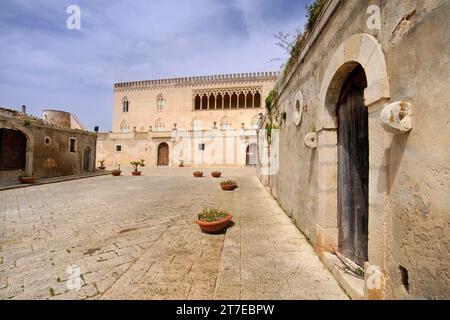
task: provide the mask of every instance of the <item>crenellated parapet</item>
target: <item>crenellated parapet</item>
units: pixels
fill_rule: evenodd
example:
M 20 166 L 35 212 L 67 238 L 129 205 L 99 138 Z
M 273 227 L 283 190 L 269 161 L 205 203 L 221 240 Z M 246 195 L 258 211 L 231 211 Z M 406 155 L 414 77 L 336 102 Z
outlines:
M 214 75 L 200 76 L 176 78 L 161 79 L 116 83 L 114 86 L 115 91 L 135 89 L 141 89 L 154 87 L 175 86 L 187 86 L 206 85 L 230 83 L 254 82 L 265 81 L 274 81 L 279 76 L 279 72 L 256 72 L 252 73 L 246 73 L 228 74 Z

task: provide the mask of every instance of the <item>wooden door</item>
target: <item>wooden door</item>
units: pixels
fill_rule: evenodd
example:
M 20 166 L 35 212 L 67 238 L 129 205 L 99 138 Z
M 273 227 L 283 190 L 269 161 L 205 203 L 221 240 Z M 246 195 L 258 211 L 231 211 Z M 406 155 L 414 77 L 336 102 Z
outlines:
M 86 147 L 84 151 L 83 160 L 83 171 L 86 172 L 90 171 L 90 167 L 91 149 L 88 147 Z
M 169 148 L 167 143 L 161 143 L 158 148 L 158 166 L 168 166 L 169 164 Z
M 347 79 L 341 91 L 337 110 L 338 118 L 338 204 L 339 212 L 338 216 L 339 232 L 339 251 L 345 256 L 361 266 L 368 260 L 368 192 L 369 158 L 368 119 L 368 111 L 364 104 L 364 89 L 368 86 L 363 67 L 358 66 Z

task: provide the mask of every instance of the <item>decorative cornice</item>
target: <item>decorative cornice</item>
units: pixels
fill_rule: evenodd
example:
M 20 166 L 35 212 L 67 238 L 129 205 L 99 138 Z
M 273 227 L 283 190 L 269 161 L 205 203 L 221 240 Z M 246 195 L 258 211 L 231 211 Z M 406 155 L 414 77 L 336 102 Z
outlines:
M 159 79 L 119 83 L 114 84 L 114 89 L 122 89 L 139 88 L 143 89 L 147 87 L 160 86 L 171 86 L 180 85 L 184 86 L 195 85 L 221 84 L 229 82 L 234 83 L 234 82 L 251 81 L 275 81 L 280 72 L 256 72 L 254 73 L 224 74 L 218 75 L 199 76 L 178 78 Z

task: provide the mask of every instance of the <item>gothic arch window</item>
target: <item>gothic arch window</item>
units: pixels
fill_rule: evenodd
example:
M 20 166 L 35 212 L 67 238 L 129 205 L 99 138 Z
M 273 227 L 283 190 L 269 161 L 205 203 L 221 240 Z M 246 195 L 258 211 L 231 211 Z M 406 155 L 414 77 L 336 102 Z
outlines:
M 165 99 L 163 95 L 161 94 L 160 93 L 157 97 L 157 112 L 160 113 L 164 111 L 165 103 Z
M 120 129 L 122 133 L 128 133 L 129 129 L 129 127 L 126 121 L 124 121 L 126 120 L 122 121 L 120 125 Z
M 249 92 L 246 96 L 246 108 L 253 108 L 253 94 Z
M 256 108 L 260 108 L 261 106 L 261 94 L 257 91 L 254 96 L 254 103 L 253 107 Z
M 197 94 L 195 98 L 194 107 L 195 110 L 200 110 L 201 108 L 201 99 L 199 95 Z
M 155 130 L 158 131 L 164 131 L 165 125 L 162 119 L 160 118 L 156 120 L 155 125 Z
M 254 129 L 258 129 L 259 125 L 259 119 L 260 119 L 259 115 L 256 115 L 252 118 L 251 123 L 251 128 Z
M 223 99 L 221 94 L 219 93 L 216 98 L 216 109 L 223 109 Z
M 227 92 L 224 97 L 224 107 L 225 109 L 229 109 L 230 107 L 230 96 Z
M 122 112 L 124 113 L 128 113 L 129 111 L 129 102 L 127 98 L 128 97 L 124 97 L 122 100 Z
M 197 117 L 196 117 L 192 120 L 191 125 L 193 130 L 201 130 L 201 126 L 202 127 L 200 119 Z
M 202 98 L 202 108 L 200 109 L 205 110 L 208 108 L 208 98 L 206 94 L 204 94 Z
M 224 116 L 221 121 L 220 123 L 221 129 L 225 130 L 227 129 L 231 129 L 231 120 L 226 116 Z
M 215 97 L 212 93 L 209 98 L 209 104 L 208 108 L 211 109 L 216 109 L 215 103 L 216 105 Z
M 231 97 L 231 107 L 232 109 L 236 109 L 238 105 L 238 97 L 236 93 L 233 93 Z
M 245 108 L 246 97 L 244 93 L 242 91 L 239 95 L 238 103 L 238 107 L 241 108 Z

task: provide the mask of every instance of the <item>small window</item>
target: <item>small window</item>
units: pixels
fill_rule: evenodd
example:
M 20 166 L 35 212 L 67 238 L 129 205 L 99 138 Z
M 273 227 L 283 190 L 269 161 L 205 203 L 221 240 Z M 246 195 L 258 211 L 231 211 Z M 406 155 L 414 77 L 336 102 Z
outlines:
M 198 147 L 199 151 L 204 151 L 205 149 L 205 144 L 203 143 L 204 144 L 199 144 Z
M 44 144 L 47 146 L 51 145 L 51 138 L 47 136 L 44 138 Z
M 116 152 L 121 152 L 122 150 L 122 146 L 120 145 L 116 145 Z
M 69 147 L 69 151 L 72 153 L 76 153 L 77 149 L 76 151 L 77 144 L 76 146 L 76 139 L 74 138 L 70 138 Z
M 129 111 L 129 102 L 127 98 L 124 98 L 122 101 L 122 109 L 123 113 L 128 113 Z

